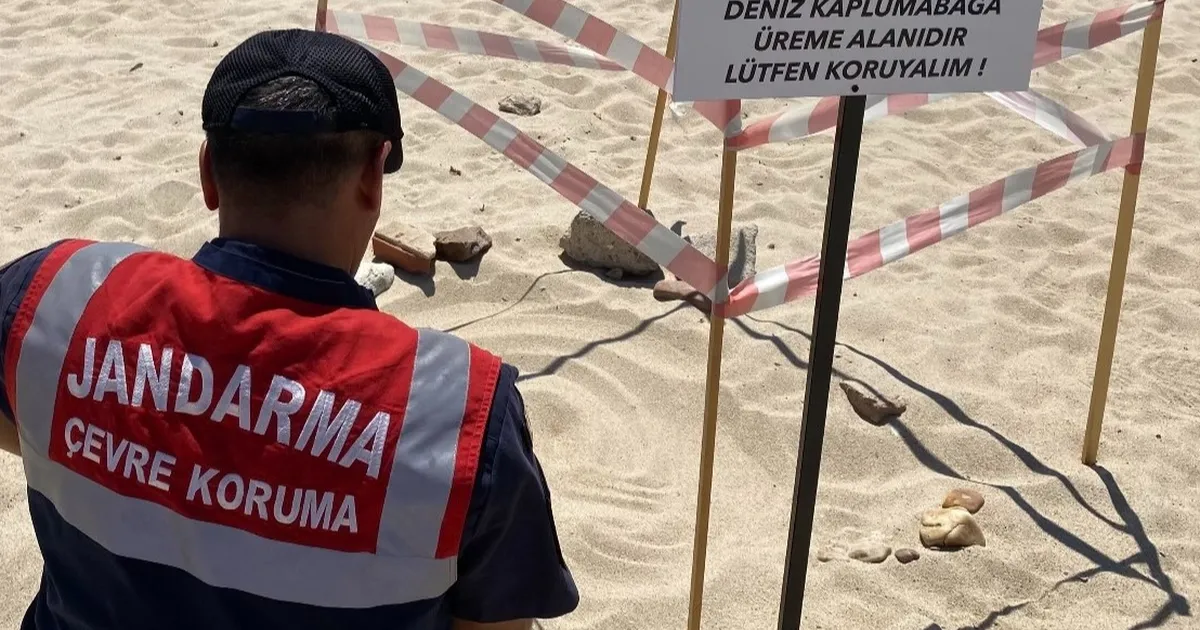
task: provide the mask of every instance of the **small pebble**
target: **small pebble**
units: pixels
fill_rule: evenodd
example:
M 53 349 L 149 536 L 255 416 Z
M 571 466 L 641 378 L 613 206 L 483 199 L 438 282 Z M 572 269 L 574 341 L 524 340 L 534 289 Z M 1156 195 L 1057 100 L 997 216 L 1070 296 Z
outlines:
M 908 548 L 903 548 L 895 551 L 894 555 L 901 564 L 908 564 L 920 558 L 920 554 L 915 550 Z
M 142 62 L 138 62 L 128 70 L 131 73 L 143 67 L 144 64 Z
M 457 168 L 453 166 L 449 166 L 449 172 L 453 175 L 457 176 L 461 176 L 462 175 L 462 171 Z

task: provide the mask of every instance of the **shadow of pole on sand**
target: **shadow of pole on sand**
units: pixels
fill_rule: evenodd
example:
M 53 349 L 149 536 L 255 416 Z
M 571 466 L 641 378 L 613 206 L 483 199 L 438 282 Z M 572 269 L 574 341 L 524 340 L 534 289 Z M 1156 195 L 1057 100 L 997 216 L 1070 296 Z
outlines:
M 1111 473 L 1102 467 L 1092 468 L 1104 484 L 1114 508 L 1122 522 L 1118 522 L 1102 514 L 1085 499 L 1066 475 L 1047 465 L 1026 449 L 991 427 L 976 421 L 950 398 L 915 381 L 884 361 L 851 345 L 841 343 L 837 345 L 872 362 L 905 386 L 934 402 L 958 423 L 985 433 L 1007 449 L 1031 472 L 1056 479 L 1079 505 L 1107 526 L 1132 538 L 1138 547 L 1139 552 L 1119 561 L 1109 556 L 1039 511 L 1013 487 L 970 478 L 960 473 L 927 448 L 903 421 L 896 419 L 882 425 L 892 427 L 918 462 L 929 469 L 950 478 L 984 485 L 1004 493 L 1041 529 L 1054 539 L 1093 563 L 1093 567 L 1061 580 L 1036 599 L 1006 606 L 991 613 L 977 624 L 959 630 L 986 630 L 994 627 L 1000 619 L 1022 610 L 1031 603 L 1045 597 L 1064 584 L 1104 573 L 1109 573 L 1148 584 L 1162 591 L 1168 597 L 1157 612 L 1148 619 L 1133 626 L 1129 630 L 1142 630 L 1160 627 L 1174 616 L 1191 617 L 1190 604 L 1186 598 L 1174 590 L 1173 583 L 1160 564 L 1158 549 L 1149 538 L 1141 522 Z M 518 381 L 530 380 L 557 373 L 566 363 L 583 357 L 602 346 L 634 338 L 653 324 L 691 306 L 680 304 L 671 310 L 643 320 L 626 332 L 587 343 L 572 353 L 557 357 L 541 370 L 520 376 Z M 784 358 L 799 369 L 807 369 L 807 364 L 777 335 L 757 331 L 739 318 L 729 319 L 754 340 L 770 342 Z M 502 314 L 523 301 L 543 277 L 568 270 L 539 276 L 519 300 L 496 313 L 449 328 L 453 331 Z M 809 333 L 775 321 L 747 316 L 752 321 L 773 325 L 812 341 Z M 854 383 L 878 396 L 880 392 L 869 384 L 834 369 L 834 374 L 843 380 Z M 1149 576 L 1134 568 L 1138 563 L 1146 566 Z M 942 630 L 941 626 L 934 624 L 922 630 Z
M 1118 562 L 1040 512 L 1013 487 L 968 478 L 955 470 L 925 446 L 911 429 L 898 418 L 883 425 L 892 427 L 916 459 L 928 469 L 951 478 L 986 485 L 1004 493 L 1048 535 L 1093 563 L 1094 567 L 1060 581 L 1038 599 L 1047 595 L 1063 584 L 1103 573 L 1109 573 L 1149 584 L 1162 591 L 1168 598 L 1152 617 L 1133 626 L 1129 630 L 1140 630 L 1159 627 L 1174 616 L 1191 617 L 1190 605 L 1187 599 L 1177 592 L 1161 565 L 1158 549 L 1148 537 L 1140 520 L 1110 472 L 1099 466 L 1092 468 L 1106 487 L 1114 509 L 1123 521 L 1119 523 L 1102 514 L 1086 501 L 1066 475 L 1047 465 L 1030 452 L 994 429 L 973 419 L 956 403 L 946 396 L 917 382 L 882 360 L 847 344 L 837 344 L 877 365 L 898 381 L 937 404 L 956 422 L 986 433 L 1008 450 L 1032 472 L 1055 478 L 1082 507 L 1106 525 L 1131 537 L 1138 546 L 1139 552 Z M 999 619 L 1022 609 L 1031 602 L 1022 602 L 993 612 L 980 623 L 960 630 L 982 630 L 993 627 Z M 784 356 L 800 367 L 805 367 L 783 340 L 774 335 L 751 333 L 753 337 L 772 341 Z M 808 333 L 774 321 L 750 317 L 754 321 L 774 325 L 812 341 Z M 1150 577 L 1133 568 L 1137 564 L 1145 564 Z M 877 391 L 856 379 L 848 379 L 865 387 L 878 395 Z

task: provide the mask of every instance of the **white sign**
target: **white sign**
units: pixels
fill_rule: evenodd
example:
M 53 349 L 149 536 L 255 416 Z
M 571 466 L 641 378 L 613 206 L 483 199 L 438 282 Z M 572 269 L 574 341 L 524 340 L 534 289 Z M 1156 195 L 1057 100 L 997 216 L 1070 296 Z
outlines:
M 680 0 L 674 100 L 685 101 L 866 94 L 1022 91 L 1028 88 L 1043 0 Z

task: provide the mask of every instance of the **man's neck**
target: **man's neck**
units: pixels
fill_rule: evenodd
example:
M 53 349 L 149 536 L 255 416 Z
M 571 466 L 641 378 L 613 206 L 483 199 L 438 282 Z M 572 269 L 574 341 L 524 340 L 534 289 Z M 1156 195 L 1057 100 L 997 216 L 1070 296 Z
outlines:
M 249 243 L 273 250 L 304 260 L 343 270 L 352 276 L 357 270 L 359 262 L 354 253 L 339 244 L 345 240 L 330 230 L 316 228 L 308 229 L 286 228 L 264 229 L 248 229 L 244 226 L 228 226 L 223 224 L 218 232 L 220 237 Z

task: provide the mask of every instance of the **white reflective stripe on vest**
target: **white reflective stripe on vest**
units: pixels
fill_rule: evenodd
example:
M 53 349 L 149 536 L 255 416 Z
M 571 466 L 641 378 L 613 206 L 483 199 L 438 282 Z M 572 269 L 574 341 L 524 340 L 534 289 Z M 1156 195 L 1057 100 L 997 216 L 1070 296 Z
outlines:
M 99 243 L 85 246 L 70 257 L 50 283 L 35 311 L 32 323 L 23 341 L 16 371 L 16 410 L 23 456 L 27 462 L 30 453 L 46 459 L 49 454 L 51 422 L 63 365 L 72 336 L 87 303 L 115 266 L 131 254 L 145 249 L 134 244 Z
M 118 263 L 143 247 L 106 243 L 86 246 L 72 256 L 53 279 L 36 309 L 32 324 L 21 345 L 16 374 L 17 413 L 28 485 L 48 498 L 65 520 L 114 554 L 180 568 L 208 584 L 278 600 L 330 607 L 360 608 L 407 603 L 442 596 L 457 578 L 457 558 L 434 559 L 452 481 L 458 437 L 466 406 L 471 352 L 467 342 L 440 331 L 420 330 L 408 406 L 396 449 L 380 525 L 377 553 L 347 553 L 272 540 L 224 525 L 189 519 L 161 505 L 120 495 L 48 459 L 54 405 L 66 352 L 73 333 L 90 299 Z
M 434 558 L 453 480 L 459 432 L 465 414 L 470 370 L 470 348 L 464 340 L 439 331 L 421 329 L 405 417 L 394 454 L 378 540 L 378 553 L 403 557 L 416 556 Z M 453 424 L 452 432 L 444 427 Z

